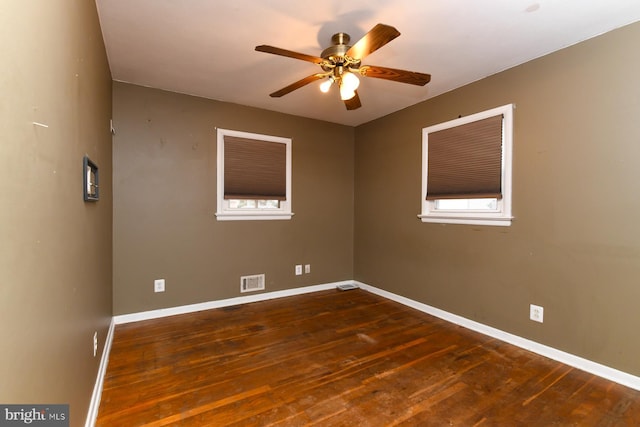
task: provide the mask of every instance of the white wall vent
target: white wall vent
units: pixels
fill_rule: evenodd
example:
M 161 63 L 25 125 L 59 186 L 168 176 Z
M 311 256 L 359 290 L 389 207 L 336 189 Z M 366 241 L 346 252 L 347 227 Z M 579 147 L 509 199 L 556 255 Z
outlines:
M 241 276 L 241 293 L 261 290 L 265 290 L 265 274 L 259 274 L 257 275 Z

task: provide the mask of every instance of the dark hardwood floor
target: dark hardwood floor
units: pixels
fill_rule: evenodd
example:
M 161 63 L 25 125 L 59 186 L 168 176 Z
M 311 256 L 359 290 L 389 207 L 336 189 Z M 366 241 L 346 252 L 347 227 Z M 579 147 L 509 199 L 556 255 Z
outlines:
M 446 322 L 361 290 L 341 292 L 333 290 L 116 326 L 97 422 L 97 426 L 396 426 L 640 426 L 640 392 L 628 388 Z

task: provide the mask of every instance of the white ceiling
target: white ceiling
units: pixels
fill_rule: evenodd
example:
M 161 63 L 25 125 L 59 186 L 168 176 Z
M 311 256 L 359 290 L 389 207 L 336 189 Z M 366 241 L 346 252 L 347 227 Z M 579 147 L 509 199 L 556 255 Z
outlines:
M 640 20 L 640 0 L 325 0 L 320 1 L 280 0 L 96 0 L 112 76 L 115 80 L 354 126 L 388 114 L 527 61 L 636 21 Z M 302 78 L 320 71 L 319 66 L 312 63 L 254 51 L 255 45 L 266 44 L 315 56 L 328 46 L 333 33 L 347 32 L 353 44 L 377 23 L 392 25 L 400 31 L 400 36 L 366 58 L 362 63 L 429 73 L 432 81 L 423 87 L 363 77 L 359 91 L 362 108 L 347 112 L 336 90 L 322 94 L 316 81 L 281 98 L 270 98 L 269 94 Z

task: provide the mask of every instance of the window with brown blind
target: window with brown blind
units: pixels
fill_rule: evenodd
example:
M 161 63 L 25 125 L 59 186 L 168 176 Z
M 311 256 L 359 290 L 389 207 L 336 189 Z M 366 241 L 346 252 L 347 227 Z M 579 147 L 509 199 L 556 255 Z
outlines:
M 423 170 L 422 213 L 418 216 L 425 222 L 460 223 L 490 225 L 511 225 L 511 160 L 512 138 L 512 118 L 513 104 L 504 106 L 432 126 L 423 129 Z
M 291 139 L 223 129 L 217 129 L 217 144 L 218 210 L 215 214 L 219 220 L 270 219 L 291 219 Z

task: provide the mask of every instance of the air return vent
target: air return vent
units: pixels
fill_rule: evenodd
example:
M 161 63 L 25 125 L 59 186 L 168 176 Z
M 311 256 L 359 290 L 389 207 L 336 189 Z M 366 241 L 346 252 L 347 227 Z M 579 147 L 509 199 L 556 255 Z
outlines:
M 241 276 L 241 292 L 249 292 L 254 291 L 261 290 L 265 289 L 265 274 L 261 274 L 257 275 Z

